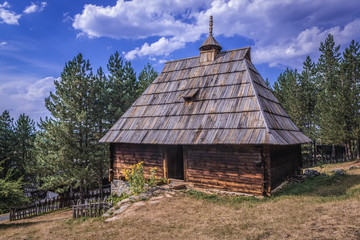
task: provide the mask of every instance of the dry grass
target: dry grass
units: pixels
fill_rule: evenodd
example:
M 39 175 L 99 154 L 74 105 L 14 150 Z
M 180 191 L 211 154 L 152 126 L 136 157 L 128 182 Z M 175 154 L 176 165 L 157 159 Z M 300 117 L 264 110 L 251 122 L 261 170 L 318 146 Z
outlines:
M 311 179 L 303 183 L 288 187 L 273 197 L 265 199 L 220 197 L 213 195 L 208 195 L 197 192 L 179 193 L 173 198 L 165 198 L 158 204 L 133 207 L 127 210 L 120 219 L 106 224 L 103 218 L 71 220 L 71 211 L 63 211 L 25 220 L 4 223 L 0 224 L 0 239 L 360 239 L 360 169 L 348 171 L 347 176 L 330 176 L 319 180 Z M 337 166 L 326 166 L 323 170 L 343 167 L 342 164 Z

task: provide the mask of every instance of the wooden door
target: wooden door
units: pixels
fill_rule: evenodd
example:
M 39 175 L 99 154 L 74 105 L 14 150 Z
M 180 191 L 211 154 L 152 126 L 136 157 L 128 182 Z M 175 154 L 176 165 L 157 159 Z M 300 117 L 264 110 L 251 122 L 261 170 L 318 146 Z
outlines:
M 169 146 L 168 145 L 166 154 L 167 158 L 168 174 L 168 178 L 183 179 L 184 179 L 184 170 L 183 151 L 182 146 Z

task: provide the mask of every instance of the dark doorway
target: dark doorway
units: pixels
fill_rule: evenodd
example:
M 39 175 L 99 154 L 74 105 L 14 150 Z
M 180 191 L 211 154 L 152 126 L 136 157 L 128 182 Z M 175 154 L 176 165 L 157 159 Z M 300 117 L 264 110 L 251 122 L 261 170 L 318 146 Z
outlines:
M 167 154 L 168 174 L 168 178 L 183 179 L 184 179 L 184 170 L 183 157 L 183 153 L 182 146 L 169 146 L 167 149 Z

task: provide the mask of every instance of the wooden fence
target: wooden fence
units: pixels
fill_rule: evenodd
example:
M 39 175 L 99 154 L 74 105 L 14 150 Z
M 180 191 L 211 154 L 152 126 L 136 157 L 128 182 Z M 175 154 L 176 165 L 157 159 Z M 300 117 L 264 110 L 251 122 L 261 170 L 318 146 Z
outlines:
M 12 221 L 38 215 L 44 213 L 72 206 L 78 202 L 80 198 L 79 193 L 72 196 L 66 195 L 60 195 L 56 198 L 41 200 L 30 203 L 26 205 L 14 208 L 11 209 L 9 218 L 11 222 Z M 93 191 L 84 196 L 89 201 L 103 201 L 100 198 L 100 193 Z M 104 188 L 103 195 L 106 199 L 110 194 L 110 190 L 105 190 Z
M 73 211 L 73 218 L 88 217 L 99 217 L 109 209 L 112 207 L 112 203 L 109 203 L 104 200 L 103 202 L 93 202 L 82 204 L 78 203 L 77 205 L 73 205 L 72 207 Z
M 342 162 L 351 161 L 351 159 L 348 159 L 345 152 L 345 147 L 341 145 L 315 145 L 317 146 L 309 145 L 303 145 L 302 148 L 302 159 L 303 167 L 306 168 L 312 167 L 324 164 L 334 163 L 338 163 Z M 315 150 L 315 155 L 314 153 Z

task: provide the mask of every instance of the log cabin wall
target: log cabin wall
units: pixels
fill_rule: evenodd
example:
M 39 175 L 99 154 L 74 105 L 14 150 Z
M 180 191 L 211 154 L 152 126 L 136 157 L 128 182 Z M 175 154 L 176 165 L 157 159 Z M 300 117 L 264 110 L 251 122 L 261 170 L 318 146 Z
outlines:
M 185 179 L 190 182 L 199 187 L 214 188 L 221 190 L 247 193 L 255 195 L 262 195 L 264 190 L 263 187 L 263 166 L 261 148 L 253 145 L 240 146 L 222 145 L 214 145 L 212 146 L 188 146 L 184 147 L 184 151 Z
M 157 171 L 156 173 L 157 177 L 162 178 L 164 177 L 163 164 L 164 158 L 163 147 L 160 145 L 133 144 L 112 144 L 111 148 L 110 163 L 112 163 L 112 174 L 110 173 L 114 179 L 120 180 L 124 177 L 123 172 L 123 168 L 129 168 L 131 165 L 136 164 L 142 161 L 144 162 L 144 176 L 148 177 L 150 172 L 150 168 L 157 167 Z
M 298 168 L 301 167 L 301 145 L 288 145 L 284 146 L 271 146 L 270 151 L 271 185 L 271 189 L 274 189 L 284 181 L 286 177 L 296 174 Z

